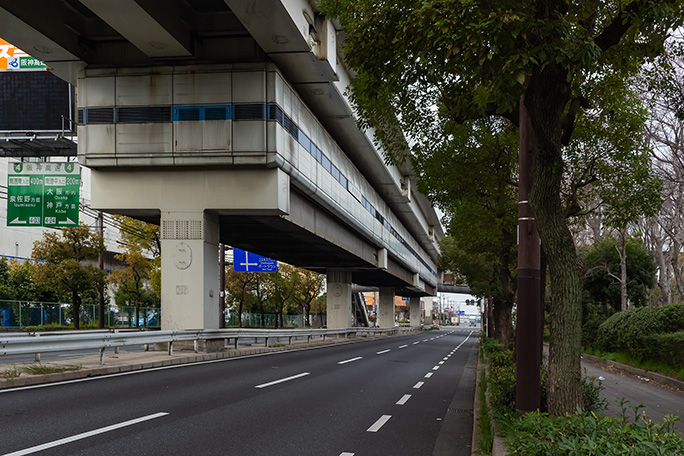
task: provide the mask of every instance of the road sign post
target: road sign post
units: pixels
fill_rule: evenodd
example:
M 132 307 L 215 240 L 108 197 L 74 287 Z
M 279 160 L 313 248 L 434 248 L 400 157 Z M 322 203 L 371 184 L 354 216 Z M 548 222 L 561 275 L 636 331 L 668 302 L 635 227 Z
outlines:
M 79 213 L 80 168 L 78 164 L 73 162 L 61 163 L 32 163 L 16 162 L 11 164 L 8 175 L 7 226 L 30 226 L 63 227 L 78 226 Z

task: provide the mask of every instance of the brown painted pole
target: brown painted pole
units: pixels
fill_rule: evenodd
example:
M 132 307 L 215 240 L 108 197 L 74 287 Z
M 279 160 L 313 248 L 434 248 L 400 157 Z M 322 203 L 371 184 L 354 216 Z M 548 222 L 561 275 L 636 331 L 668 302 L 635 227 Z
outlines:
M 533 180 L 534 152 L 534 138 L 529 116 L 522 96 L 520 104 L 519 149 L 519 176 L 518 235 L 518 289 L 516 355 L 516 407 L 519 414 L 539 410 L 541 401 L 540 382 L 541 351 L 540 288 L 540 242 L 535 220 L 528 199 Z

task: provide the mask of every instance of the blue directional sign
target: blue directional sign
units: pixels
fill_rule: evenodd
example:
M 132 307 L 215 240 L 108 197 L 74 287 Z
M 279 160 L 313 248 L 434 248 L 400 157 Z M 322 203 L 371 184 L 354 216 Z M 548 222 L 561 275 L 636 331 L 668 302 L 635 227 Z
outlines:
M 462 311 L 460 310 L 458 311 L 459 315 L 465 315 L 465 311 Z
M 277 260 L 272 259 L 249 252 L 239 249 L 233 247 L 233 269 L 237 272 L 277 272 Z

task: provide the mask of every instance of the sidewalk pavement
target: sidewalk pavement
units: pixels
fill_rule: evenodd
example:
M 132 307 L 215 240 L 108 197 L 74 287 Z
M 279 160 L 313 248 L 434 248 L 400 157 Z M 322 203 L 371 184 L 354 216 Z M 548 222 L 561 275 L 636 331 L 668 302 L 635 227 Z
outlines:
M 665 415 L 672 414 L 681 418 L 674 426 L 684 436 L 684 382 L 656 373 L 599 358 L 591 355 L 583 354 L 582 368 L 586 370 L 586 375 L 604 379 L 600 382 L 604 388 L 602 395 L 608 400 L 608 407 L 604 414 L 611 416 L 616 416 L 622 411 L 616 400 L 622 397 L 629 402 L 627 412 L 627 417 L 633 417 L 634 414 L 629 407 L 643 405 L 639 412 L 643 412 L 653 421 L 662 422 Z
M 27 362 L 12 364 L 0 364 L 0 390 L 4 389 L 69 380 L 167 366 L 230 358 L 249 356 L 295 349 L 303 349 L 332 344 L 360 342 L 365 338 L 349 339 L 342 337 L 328 337 L 324 340 L 313 340 L 309 343 L 305 340 L 294 340 L 291 345 L 275 342 L 268 347 L 240 343 L 237 349 L 231 345 L 225 347 L 222 351 L 210 353 L 195 353 L 192 349 L 186 350 L 177 348 L 175 343 L 173 354 L 169 355 L 166 349 L 148 351 L 124 352 L 114 353 L 114 349 L 106 349 L 104 364 L 100 364 L 100 356 L 96 352 L 92 355 L 63 358 L 41 362 Z M 74 369 L 60 372 L 32 375 L 24 371 L 27 367 L 39 365 L 48 369 Z M 13 377 L 7 373 L 20 373 L 18 377 Z

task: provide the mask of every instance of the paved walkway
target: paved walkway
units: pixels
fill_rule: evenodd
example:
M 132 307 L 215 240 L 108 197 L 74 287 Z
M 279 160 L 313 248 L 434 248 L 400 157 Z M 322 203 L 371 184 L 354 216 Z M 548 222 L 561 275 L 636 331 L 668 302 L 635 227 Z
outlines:
M 591 356 L 584 354 L 582 366 L 586 369 L 587 376 L 603 377 L 602 383 L 604 387 L 603 396 L 609 401 L 608 408 L 604 414 L 616 416 L 621 412 L 621 408 L 616 402 L 620 397 L 629 401 L 629 406 L 643 405 L 642 411 L 653 421 L 662 422 L 665 415 L 672 414 L 681 418 L 675 425 L 679 432 L 684 436 L 684 382 L 660 375 Z M 628 408 L 628 416 L 634 417 L 632 410 Z

